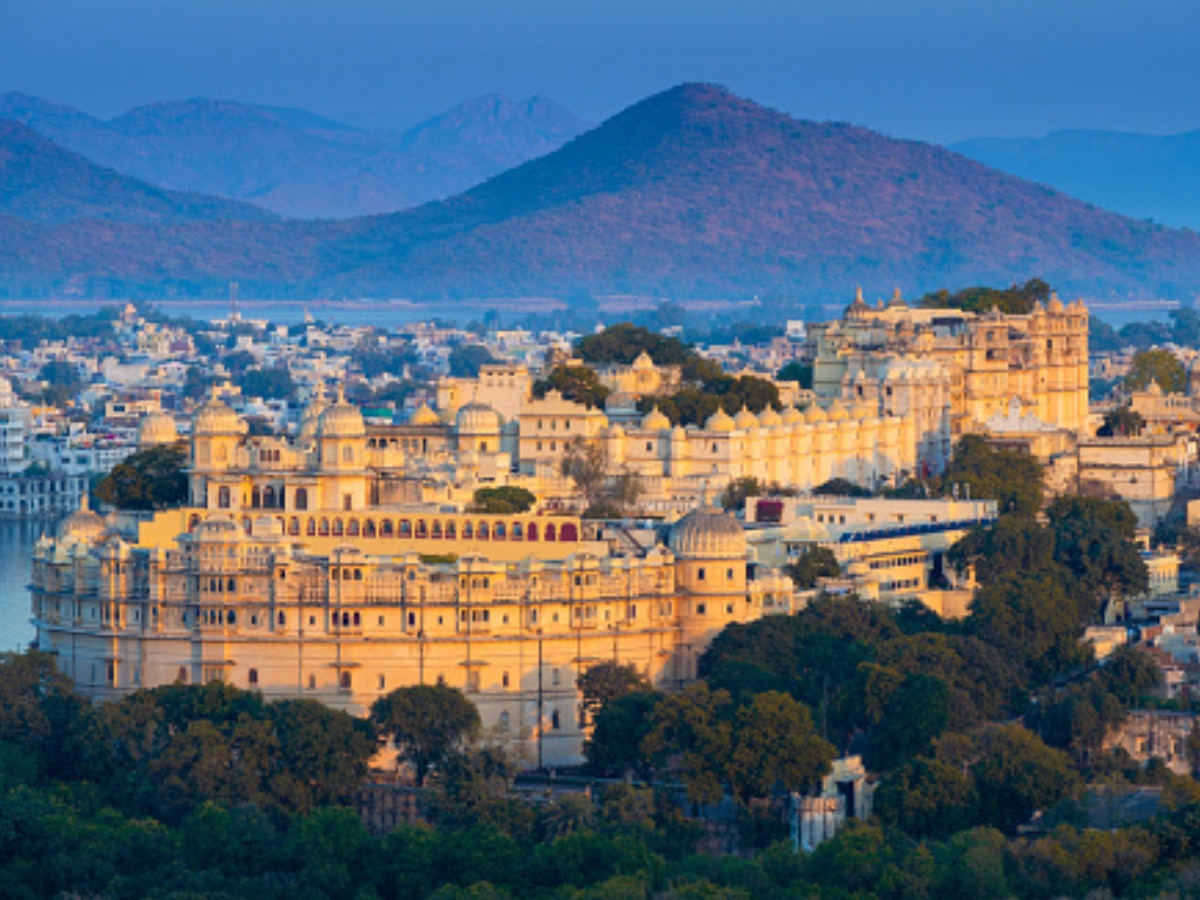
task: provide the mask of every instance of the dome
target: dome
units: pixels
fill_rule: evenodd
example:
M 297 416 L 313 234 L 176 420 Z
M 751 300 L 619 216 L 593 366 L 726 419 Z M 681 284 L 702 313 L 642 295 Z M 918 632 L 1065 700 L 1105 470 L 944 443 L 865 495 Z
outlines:
M 426 404 L 422 403 L 420 407 L 412 413 L 407 422 L 407 424 L 415 426 L 431 426 L 441 424 L 441 421 L 436 413 Z
M 780 415 L 772 406 L 768 405 L 760 412 L 757 418 L 758 423 L 761 427 L 768 428 L 779 426 L 783 422 Z
M 818 404 L 814 403 L 806 409 L 804 413 L 806 421 L 810 424 L 818 424 L 828 421 L 828 417 L 823 409 Z
M 781 417 L 781 421 L 783 425 L 789 426 L 803 423 L 805 420 L 804 414 L 802 413 L 793 406 L 789 404 L 782 412 Z
M 228 406 L 219 399 L 215 391 L 209 400 L 197 410 L 193 418 L 192 429 L 193 435 L 242 435 L 247 429 L 245 422 Z
M 674 524 L 669 535 L 669 547 L 676 556 L 683 559 L 745 559 L 747 544 L 742 525 L 730 514 L 713 506 L 704 506 L 693 511 Z
M 840 401 L 835 401 L 828 412 L 828 420 L 831 422 L 839 422 L 844 421 L 849 418 L 849 413 Z
M 358 408 L 346 401 L 343 393 L 339 391 L 337 402 L 320 414 L 317 430 L 317 435 L 322 438 L 363 438 L 366 433 L 364 420 Z
M 304 441 L 310 441 L 316 437 L 320 416 L 329 408 L 329 404 L 325 401 L 323 387 L 319 385 L 312 398 L 304 410 L 299 431 L 299 438 Z
M 1051 293 L 1050 299 L 1047 305 L 1047 311 L 1052 314 L 1060 314 L 1064 312 L 1064 307 L 1062 303 L 1059 299 L 1056 293 Z
M 877 412 L 875 405 L 864 400 L 859 402 L 854 405 L 851 411 L 851 417 L 856 420 L 862 420 L 875 417 Z
M 734 418 L 734 422 L 736 427 L 741 430 L 746 430 L 758 427 L 759 423 L 758 417 L 749 411 L 744 405 Z
M 139 423 L 137 431 L 137 443 L 140 448 L 172 444 L 178 440 L 178 432 L 173 417 L 160 412 L 147 415 Z
M 102 537 L 108 529 L 107 524 L 101 516 L 90 510 L 88 495 L 85 491 L 82 496 L 79 509 L 60 524 L 58 534 L 60 538 L 72 537 L 82 541 L 94 541 Z
M 656 406 L 642 419 L 641 426 L 644 430 L 651 431 L 656 431 L 669 430 L 671 427 L 671 423 L 668 417 L 664 414 Z
M 456 419 L 456 431 L 463 435 L 485 435 L 498 434 L 501 428 L 499 415 L 489 406 L 477 403 L 469 403 L 459 410 Z
M 644 349 L 635 359 L 632 364 L 632 368 L 636 370 L 648 370 L 654 368 L 654 363 L 652 358 Z
M 722 432 L 728 432 L 734 430 L 735 426 L 734 420 L 719 407 L 717 411 L 706 420 L 705 427 L 708 431 Z

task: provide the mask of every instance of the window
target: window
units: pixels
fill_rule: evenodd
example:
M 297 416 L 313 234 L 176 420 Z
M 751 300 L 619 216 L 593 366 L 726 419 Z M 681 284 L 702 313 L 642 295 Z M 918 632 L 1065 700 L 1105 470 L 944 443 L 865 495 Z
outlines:
M 507 689 L 510 685 L 510 675 L 508 671 L 502 672 L 502 686 Z
M 248 674 L 248 683 L 253 686 L 258 684 L 258 671 L 254 668 L 250 668 Z
M 499 717 L 497 727 L 499 731 L 505 733 L 510 730 L 510 717 L 508 712 L 502 712 Z
M 352 685 L 351 673 L 347 671 L 342 671 L 340 678 L 340 688 L 343 690 L 350 690 Z
M 384 675 L 379 675 L 377 682 L 377 689 L 381 691 L 386 689 L 386 680 Z
M 226 509 L 230 508 L 231 500 L 230 489 L 226 486 L 221 486 L 218 491 L 218 507 L 222 509 Z
M 315 674 L 310 674 L 308 680 L 308 689 L 316 689 L 316 678 Z
M 561 726 L 559 712 L 556 710 L 552 710 L 551 715 L 551 724 L 552 730 L 560 730 Z
M 703 567 L 697 570 L 697 577 L 699 581 L 706 581 L 706 571 Z
M 352 463 L 354 460 L 354 455 L 353 448 L 349 446 L 343 448 L 342 458 L 344 463 Z

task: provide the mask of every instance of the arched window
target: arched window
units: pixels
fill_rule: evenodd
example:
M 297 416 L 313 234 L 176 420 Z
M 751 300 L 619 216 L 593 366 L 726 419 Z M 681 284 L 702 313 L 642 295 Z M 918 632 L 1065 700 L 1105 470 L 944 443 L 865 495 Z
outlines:
M 332 525 L 332 532 L 333 536 L 342 536 L 344 533 L 344 528 L 342 520 L 339 518 L 334 518 Z
M 244 517 L 242 521 L 242 525 L 243 529 L 246 534 L 250 534 L 252 529 L 252 523 L 250 517 Z
M 376 535 L 376 528 L 374 520 L 369 519 L 364 522 L 363 531 L 364 538 L 374 538 Z
M 489 540 L 489 535 L 488 524 L 485 522 L 479 522 L 476 533 L 478 540 Z
M 354 456 L 353 447 L 347 446 L 343 448 L 342 458 L 344 463 L 352 463 L 354 460 Z
M 446 539 L 451 540 L 456 539 L 457 533 L 457 528 L 455 523 L 452 521 L 447 523 L 445 533 Z
M 286 618 L 285 613 L 281 611 L 278 613 L 277 620 L 279 626 L 284 626 L 286 623 Z
M 550 542 L 556 541 L 556 526 L 552 523 L 546 525 L 545 532 L 545 541 Z
M 294 505 L 296 509 L 302 511 L 307 510 L 308 502 L 308 493 L 306 488 L 297 488 L 294 492 Z
M 248 672 L 248 681 L 249 685 L 254 686 L 258 684 L 258 670 L 254 668 L 250 668 Z
M 415 536 L 418 538 L 427 538 L 428 534 L 427 525 L 425 520 L 416 520 Z
M 316 535 L 317 525 L 316 520 L 308 517 L 306 525 L 306 534 L 311 537 Z
M 520 522 L 514 522 L 511 527 L 511 540 L 521 540 L 523 537 L 523 528 Z
M 356 628 L 361 625 L 361 616 L 359 612 L 353 612 L 353 624 Z
M 391 538 L 394 534 L 394 528 L 392 520 L 388 519 L 384 519 L 381 524 L 381 536 L 385 538 Z
M 262 498 L 259 486 L 253 486 L 251 494 L 251 508 L 257 509 L 261 507 L 262 503 Z
M 230 490 L 228 486 L 221 486 L 218 491 L 218 507 L 222 509 L 226 509 L 230 508 L 231 500 Z
M 350 690 L 352 685 L 351 673 L 347 671 L 342 671 L 340 678 L 340 687 L 344 690 Z
M 495 522 L 493 529 L 493 538 L 496 540 L 504 540 L 506 537 L 506 525 L 502 522 Z
M 321 536 L 328 536 L 330 533 L 330 528 L 328 518 L 322 517 L 319 522 L 318 533 Z
M 412 536 L 412 526 L 410 521 L 406 519 L 402 519 L 399 523 L 399 527 L 398 531 L 401 538 L 408 538 Z
M 359 524 L 357 519 L 352 519 L 348 521 L 347 530 L 347 536 L 359 536 Z
M 578 533 L 577 526 L 572 523 L 565 523 L 561 529 L 560 541 L 572 542 L 578 540 Z
M 442 526 L 440 521 L 435 520 L 432 524 L 430 535 L 432 539 L 441 539 L 443 535 L 442 530 Z
M 471 540 L 474 536 L 473 527 L 472 522 L 468 521 L 463 524 L 462 536 L 464 540 Z
M 537 523 L 530 523 L 527 528 L 526 539 L 528 541 L 538 541 L 538 527 Z
M 268 486 L 264 489 L 262 501 L 265 508 L 271 509 L 276 508 L 277 503 L 276 492 L 273 486 Z
M 199 523 L 200 519 L 198 515 L 193 514 L 189 518 L 188 530 L 192 531 L 196 526 Z
M 296 536 L 300 535 L 300 523 L 298 517 L 291 517 L 288 526 L 288 531 L 289 535 Z

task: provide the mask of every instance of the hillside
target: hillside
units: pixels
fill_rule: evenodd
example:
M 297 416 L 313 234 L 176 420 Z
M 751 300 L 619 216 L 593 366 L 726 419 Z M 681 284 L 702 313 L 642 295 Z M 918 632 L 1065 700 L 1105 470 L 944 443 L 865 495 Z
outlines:
M 1137 218 L 1151 218 L 1164 224 L 1200 230 L 1200 130 L 1165 136 L 1104 131 L 1057 131 L 1040 138 L 976 139 L 951 145 L 951 149 L 997 169 L 1044 184 L 1112 210 Z
M 1006 283 L 1036 274 L 1073 291 L 1104 295 L 1188 293 L 1200 285 L 1200 237 L 1133 221 L 1001 173 L 939 147 L 891 138 L 847 124 L 798 121 L 709 85 L 688 84 L 642 101 L 556 151 L 443 203 L 359 223 L 352 235 L 332 245 L 325 272 L 368 289 L 399 283 L 414 291 L 489 294 L 554 293 L 584 287 L 601 292 L 713 295 L 772 291 L 843 295 L 858 281 L 880 294 L 896 283 L 915 293 L 947 284 Z
M 281 214 L 299 218 L 345 217 L 393 211 L 452 195 L 528 159 L 553 150 L 582 129 L 582 124 L 562 108 L 540 97 L 521 103 L 500 97 L 486 97 L 467 102 L 400 135 L 367 132 L 299 109 L 288 109 L 201 98 L 144 105 L 106 122 L 67 107 L 19 94 L 0 95 L 0 118 L 12 118 L 100 164 L 161 186 L 248 201 Z
M 155 223 L 206 220 L 264 220 L 274 218 L 270 213 L 247 204 L 194 194 L 168 191 L 104 168 L 55 144 L 25 126 L 0 119 L 0 214 L 31 222 L 50 224 L 79 219 L 97 219 L 126 222 Z
M 813 300 L 846 297 L 856 283 L 878 296 L 899 285 L 911 296 L 948 285 L 1012 283 L 1036 274 L 1068 293 L 1099 297 L 1193 297 L 1200 284 L 1200 236 L 1138 222 L 1001 173 L 939 147 L 894 139 L 847 124 L 798 121 L 709 85 L 682 85 L 640 102 L 557 150 L 446 201 L 390 215 L 344 221 L 243 227 L 236 241 L 223 229 L 176 225 L 168 231 L 112 227 L 95 237 L 85 224 L 37 232 L 10 221 L 0 235 L 0 276 L 29 286 L 102 278 L 151 289 L 165 281 L 174 290 L 207 291 L 234 278 L 248 291 L 301 296 L 308 292 L 420 298 L 562 296 L 578 291 L 686 297 L 748 296 L 777 290 Z

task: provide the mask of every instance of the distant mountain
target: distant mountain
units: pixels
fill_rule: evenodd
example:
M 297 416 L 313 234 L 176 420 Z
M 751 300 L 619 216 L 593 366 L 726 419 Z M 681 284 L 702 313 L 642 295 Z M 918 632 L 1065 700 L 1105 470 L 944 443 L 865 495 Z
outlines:
M 106 123 L 67 107 L 19 94 L 0 95 L 0 117 L 17 120 L 97 162 L 158 185 L 249 201 L 278 213 L 298 218 L 343 217 L 399 210 L 454 194 L 504 170 L 557 147 L 584 128 L 567 110 L 541 97 L 521 103 L 495 96 L 469 101 L 400 135 L 368 132 L 301 110 L 198 98 L 140 106 Z
M 1200 235 L 1135 221 L 994 170 L 940 147 L 890 138 L 852 125 L 795 120 L 710 85 L 686 84 L 646 99 L 543 157 L 525 163 L 459 195 L 401 213 L 336 222 L 247 223 L 235 229 L 203 225 L 106 227 L 77 223 L 48 229 L 0 221 L 0 281 L 28 290 L 113 283 L 126 290 L 216 292 L 231 278 L 241 282 L 243 294 L 401 296 L 423 298 L 565 296 L 578 290 L 678 297 L 746 296 L 778 291 L 810 299 L 845 297 L 858 283 L 877 296 L 900 284 L 910 295 L 944 286 L 1006 284 L 1038 275 L 1068 294 L 1096 297 L 1193 297 L 1200 286 Z
M 1151 218 L 1163 224 L 1200 230 L 1200 130 L 1164 136 L 1103 131 L 1057 131 L 1040 138 L 975 139 L 953 144 L 949 148 L 1005 172 L 1053 187 L 1106 208 L 1137 218 Z
M 35 223 L 52 224 L 78 219 L 99 219 L 117 222 L 159 223 L 205 220 L 230 220 L 259 221 L 275 218 L 272 214 L 248 204 L 195 194 L 164 190 L 99 166 L 79 155 L 66 150 L 29 128 L 15 122 L 0 120 L 0 214 Z

